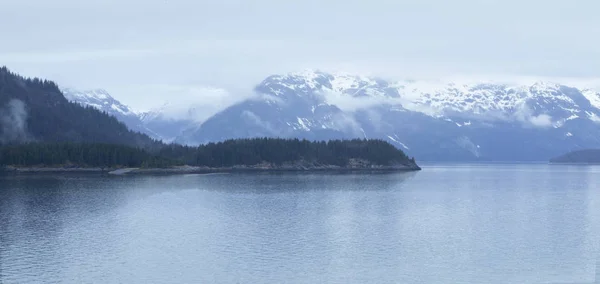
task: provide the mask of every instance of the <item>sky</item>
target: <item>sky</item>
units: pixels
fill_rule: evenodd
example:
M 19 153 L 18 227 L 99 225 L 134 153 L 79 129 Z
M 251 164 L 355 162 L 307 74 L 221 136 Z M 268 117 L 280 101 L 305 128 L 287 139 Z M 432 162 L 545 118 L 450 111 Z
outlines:
M 577 80 L 595 80 L 600 77 L 600 16 L 600 0 L 567 1 L 563 0 L 412 0 L 292 0 L 284 1 L 262 0 L 224 0 L 216 1 L 194 0 L 0 0 L 0 64 L 26 76 L 37 76 L 55 80 L 60 86 L 80 89 L 101 88 L 108 90 L 114 97 L 138 110 L 151 108 L 173 100 L 204 100 L 209 105 L 250 96 L 252 87 L 270 74 L 291 72 L 309 68 L 327 71 L 341 71 L 399 79 L 434 79 L 454 76 L 496 79 L 525 77 L 566 78 Z

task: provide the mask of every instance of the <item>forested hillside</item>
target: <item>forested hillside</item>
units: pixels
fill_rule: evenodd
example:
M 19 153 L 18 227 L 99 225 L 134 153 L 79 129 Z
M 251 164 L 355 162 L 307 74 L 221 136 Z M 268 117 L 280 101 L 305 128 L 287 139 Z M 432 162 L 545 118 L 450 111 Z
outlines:
M 50 81 L 35 78 L 29 79 L 10 72 L 6 67 L 0 67 L 0 144 L 5 144 L 29 142 L 80 142 L 120 144 L 146 148 L 157 148 L 160 144 L 152 140 L 148 136 L 133 132 L 115 118 L 91 107 L 84 107 L 76 103 L 69 102 L 63 95 L 56 84 Z

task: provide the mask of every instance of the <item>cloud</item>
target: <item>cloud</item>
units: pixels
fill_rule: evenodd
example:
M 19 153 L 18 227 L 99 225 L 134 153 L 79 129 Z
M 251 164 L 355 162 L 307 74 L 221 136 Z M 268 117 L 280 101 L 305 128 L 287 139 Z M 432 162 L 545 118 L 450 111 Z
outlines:
M 253 92 L 249 91 L 231 91 L 221 88 L 200 85 L 188 84 L 175 85 L 163 84 L 149 84 L 147 85 L 133 85 L 110 88 L 108 90 L 115 98 L 121 100 L 123 103 L 137 107 L 136 111 L 140 112 L 151 111 L 160 111 L 164 114 L 165 118 L 174 119 L 192 120 L 196 122 L 202 122 L 218 112 L 234 104 L 254 96 Z M 145 100 L 141 101 L 135 96 L 129 96 L 126 94 L 143 94 Z
M 520 108 L 517 109 L 511 118 L 520 122 L 527 126 L 539 127 L 540 128 L 545 128 L 553 126 L 552 116 L 545 114 L 541 114 L 535 115 L 531 109 L 525 104 L 522 104 Z
M 98 60 L 126 58 L 130 59 L 136 57 L 143 57 L 160 54 L 161 50 L 143 49 L 109 49 L 87 50 L 54 51 L 41 52 L 39 51 L 31 52 L 26 52 L 6 53 L 0 54 L 0 61 L 7 63 L 19 64 L 26 63 L 68 63 L 74 61 L 83 61 Z
M 259 116 L 254 113 L 246 110 L 242 112 L 241 116 L 246 119 L 252 122 L 256 125 L 262 128 L 271 134 L 275 134 L 277 133 L 272 126 L 268 121 L 263 121 Z
M 539 127 L 549 127 L 553 125 L 552 118 L 551 116 L 544 114 L 540 114 L 542 115 L 534 116 L 533 116 L 529 118 L 529 122 L 534 126 Z
M 334 129 L 342 131 L 351 133 L 353 136 L 358 137 L 368 138 L 364 132 L 361 126 L 351 114 L 339 113 L 332 116 L 331 119 L 334 125 Z
M 210 85 L 228 89 L 257 83 L 268 75 L 306 68 L 336 70 L 398 78 L 438 78 L 454 74 L 462 74 L 466 77 L 482 74 L 487 80 L 503 76 L 523 76 L 588 78 L 600 77 L 596 66 L 600 64 L 600 54 L 596 48 L 600 30 L 587 28 L 600 25 L 600 19 L 593 14 L 600 6 L 598 1 L 585 1 L 576 5 L 567 2 L 534 0 L 477 1 L 471 0 L 391 1 L 387 0 L 361 1 L 330 0 L 276 1 L 261 0 L 251 1 L 136 0 L 122 1 L 31 0 L 27 1 L 4 1 L 0 10 L 0 30 L 3 40 L 0 50 L 0 62 L 27 76 L 41 76 L 78 89 L 103 88 L 111 91 L 113 86 L 134 85 Z M 136 108 L 147 108 L 149 104 L 159 105 L 164 99 L 147 98 L 147 92 L 114 92 L 115 96 Z M 491 12 L 512 16 L 512 21 L 490 21 L 484 17 Z M 355 109 L 372 101 L 352 101 L 347 104 L 340 103 L 344 108 Z M 362 21 L 339 21 L 360 14 Z M 22 11 L 27 11 L 28 17 L 22 17 Z
M 27 130 L 27 121 L 28 115 L 25 104 L 20 100 L 13 99 L 7 103 L 7 105 L 2 108 L 0 119 L 1 128 L 2 132 L 0 134 L 0 143 L 25 142 L 31 140 Z
M 384 105 L 401 105 L 403 99 L 380 96 L 370 96 L 356 97 L 338 92 L 330 91 L 331 90 L 326 90 L 321 93 L 327 103 L 334 105 L 344 111 L 350 112 L 354 112 L 358 110 L 368 109 L 374 107 Z

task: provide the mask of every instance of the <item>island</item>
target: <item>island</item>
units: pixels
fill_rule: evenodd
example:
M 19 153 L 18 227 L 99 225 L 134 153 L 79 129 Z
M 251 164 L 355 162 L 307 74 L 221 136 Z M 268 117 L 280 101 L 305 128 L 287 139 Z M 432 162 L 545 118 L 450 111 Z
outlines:
M 585 150 L 581 150 L 573 151 L 568 153 L 551 159 L 550 162 L 552 164 L 581 164 L 596 165 L 600 165 L 600 149 L 587 149 Z
M 0 146 L 0 165 L 4 173 L 44 173 L 95 172 L 115 174 L 162 174 L 229 172 L 242 171 L 415 171 L 421 169 L 413 158 L 409 158 L 404 152 L 385 141 L 361 139 L 320 141 L 274 138 L 253 138 L 249 139 L 232 139 L 216 143 L 210 143 L 195 147 L 172 144 L 153 149 L 146 149 L 122 145 L 97 143 L 29 143 Z

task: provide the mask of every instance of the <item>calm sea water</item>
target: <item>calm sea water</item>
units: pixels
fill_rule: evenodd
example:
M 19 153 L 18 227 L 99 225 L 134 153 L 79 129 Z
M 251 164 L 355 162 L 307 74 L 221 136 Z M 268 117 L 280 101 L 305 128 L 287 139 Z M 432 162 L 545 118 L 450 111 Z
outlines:
M 593 283 L 597 281 L 600 209 L 600 167 L 529 165 L 425 166 L 422 172 L 389 174 L 240 174 L 128 177 L 69 176 L 49 177 L 0 177 L 0 283 Z

